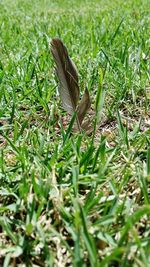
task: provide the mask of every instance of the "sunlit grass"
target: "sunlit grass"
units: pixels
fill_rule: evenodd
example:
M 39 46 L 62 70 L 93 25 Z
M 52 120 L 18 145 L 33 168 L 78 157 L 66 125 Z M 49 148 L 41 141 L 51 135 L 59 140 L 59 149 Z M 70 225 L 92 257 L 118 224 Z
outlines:
M 148 1 L 33 1 L 15 1 L 3 0 L 0 4 L 0 27 L 1 31 L 0 38 L 0 265 L 5 266 L 71 266 L 150 266 L 150 261 L 150 201 L 149 197 L 150 189 L 150 138 L 149 71 L 149 5 Z M 64 130 L 62 126 L 62 118 L 65 114 L 61 107 L 54 70 L 54 63 L 49 50 L 50 39 L 56 36 L 60 37 L 66 45 L 70 55 L 77 66 L 79 73 L 81 93 L 87 87 L 90 92 L 93 108 L 95 107 L 96 96 L 100 81 L 100 72 L 103 76 L 103 90 L 105 94 L 104 105 L 99 129 L 94 137 L 81 134 L 71 134 L 71 123 Z

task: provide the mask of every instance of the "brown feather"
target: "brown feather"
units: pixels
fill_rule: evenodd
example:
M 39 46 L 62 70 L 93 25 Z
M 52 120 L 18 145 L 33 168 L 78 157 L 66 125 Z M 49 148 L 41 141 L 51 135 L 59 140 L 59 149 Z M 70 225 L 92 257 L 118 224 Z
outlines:
M 67 50 L 65 46 L 59 38 L 54 38 L 51 42 L 51 51 L 56 64 L 56 72 L 59 79 L 60 84 L 59 87 L 59 91 L 63 107 L 70 115 L 73 115 L 75 111 L 76 112 L 77 112 L 76 120 L 76 124 L 77 128 L 81 131 L 81 126 L 87 112 L 91 105 L 89 93 L 87 89 L 85 91 L 81 100 L 79 104 L 78 105 L 80 90 L 79 91 L 78 78 L 78 74 L 75 66 L 68 54 Z M 89 129 L 88 123 L 83 123 L 83 128 L 86 132 L 86 127 L 88 133 Z
M 87 112 L 91 105 L 89 93 L 87 89 L 88 88 L 86 88 L 84 93 L 78 106 L 77 113 L 78 111 L 78 116 L 80 124 L 82 124 L 82 122 Z
M 59 91 L 64 109 L 71 115 L 76 111 L 77 104 L 79 99 L 79 92 L 78 79 L 78 75 L 76 69 L 73 64 L 69 56 L 66 48 L 60 39 L 56 38 L 53 38 L 51 42 L 51 51 L 55 61 L 57 67 L 56 69 L 60 84 L 59 89 Z

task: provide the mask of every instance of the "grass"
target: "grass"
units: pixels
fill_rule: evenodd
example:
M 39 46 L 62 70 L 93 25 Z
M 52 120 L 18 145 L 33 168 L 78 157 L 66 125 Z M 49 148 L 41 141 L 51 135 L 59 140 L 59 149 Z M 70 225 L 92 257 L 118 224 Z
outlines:
M 1 33 L 0 38 L 0 266 L 14 266 L 122 266 L 146 267 L 150 266 L 150 186 L 150 109 L 149 64 L 149 4 L 147 0 L 119 1 L 95 1 L 58 1 L 40 1 L 2 0 L 0 4 L 1 15 L 0 20 Z M 73 60 L 76 64 L 79 72 L 81 92 L 87 85 L 93 100 L 93 107 L 98 105 L 96 98 L 98 88 L 102 86 L 105 96 L 99 129 L 94 137 L 88 137 L 83 134 L 71 134 L 71 123 L 64 130 L 61 122 L 64 115 L 59 98 L 54 71 L 54 63 L 50 54 L 49 45 L 50 38 L 59 36 L 65 43 Z M 100 82 L 101 72 L 103 76 L 103 86 Z

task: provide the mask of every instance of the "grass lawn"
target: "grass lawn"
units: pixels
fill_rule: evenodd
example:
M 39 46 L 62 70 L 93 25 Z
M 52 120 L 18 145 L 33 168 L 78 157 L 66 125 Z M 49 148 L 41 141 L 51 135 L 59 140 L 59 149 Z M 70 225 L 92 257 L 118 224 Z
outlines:
M 111 1 L 105 0 L 37 0 L 30 1 L 24 0 L 0 0 L 0 163 L 0 266 L 7 267 L 65 266 L 120 267 L 150 267 L 150 85 L 148 80 L 150 71 L 149 61 L 150 57 L 149 50 L 150 46 L 149 31 L 150 27 L 149 18 L 150 3 L 146 0 L 115 0 Z M 93 109 L 95 108 L 96 96 L 100 89 L 104 97 L 103 107 L 100 111 L 100 124 L 96 133 L 89 136 L 83 133 L 71 133 L 71 122 L 64 129 L 61 122 L 66 120 L 66 114 L 63 110 L 58 92 L 58 81 L 55 74 L 54 63 L 49 46 L 50 40 L 55 37 L 61 38 L 67 47 L 69 54 L 76 65 L 79 73 L 81 96 L 87 86 L 91 96 Z

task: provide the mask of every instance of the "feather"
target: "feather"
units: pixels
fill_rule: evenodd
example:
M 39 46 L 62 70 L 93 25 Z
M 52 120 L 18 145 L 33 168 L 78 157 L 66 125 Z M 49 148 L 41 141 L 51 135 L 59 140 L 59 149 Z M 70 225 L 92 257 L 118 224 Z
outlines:
M 93 124 L 93 120 L 94 116 L 90 117 L 89 119 L 89 117 L 84 120 L 82 124 L 82 129 L 87 133 L 85 134 L 90 135 L 93 131 L 94 129 Z
M 56 68 L 57 75 L 59 79 L 60 85 L 59 87 L 59 91 L 64 109 L 71 115 L 76 111 L 77 104 L 79 99 L 79 92 L 78 79 L 78 75 L 76 69 L 69 56 L 66 48 L 60 39 L 56 38 L 52 39 L 51 46 L 51 51 L 55 61 L 57 67 Z
M 86 88 L 81 100 L 78 106 L 77 113 L 78 111 L 78 116 L 80 124 L 82 124 L 82 122 L 87 112 L 91 105 L 91 103 L 89 93 L 87 89 L 88 88 Z
M 78 105 L 79 100 L 79 96 L 80 92 L 78 82 L 78 75 L 77 70 L 74 64 L 68 54 L 67 48 L 65 46 L 62 41 L 58 38 L 53 38 L 51 42 L 51 52 L 53 56 L 54 60 L 56 64 L 56 72 L 60 83 L 59 86 L 59 92 L 61 99 L 63 107 L 68 113 L 68 114 L 73 115 L 75 111 L 76 113 L 76 122 L 78 130 L 81 131 L 82 127 L 82 123 L 84 119 L 87 112 L 91 105 L 89 93 L 87 89 L 87 87 L 85 91 L 79 104 Z M 86 128 L 89 128 L 87 124 L 83 123 L 83 130 L 87 131 L 86 130 Z

